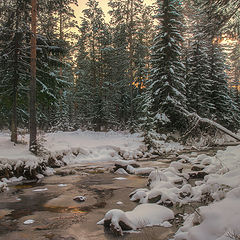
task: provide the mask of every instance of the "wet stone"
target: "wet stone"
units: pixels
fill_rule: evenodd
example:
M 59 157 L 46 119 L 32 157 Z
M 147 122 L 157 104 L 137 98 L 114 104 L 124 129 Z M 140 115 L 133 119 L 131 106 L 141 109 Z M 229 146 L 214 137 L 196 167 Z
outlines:
M 159 195 L 157 196 L 152 198 L 148 198 L 148 202 L 151 203 L 155 203 L 161 200 L 161 195 Z
M 199 165 L 195 165 L 190 169 L 193 171 L 202 171 L 205 167 L 206 166 Z
M 200 172 L 190 172 L 189 174 L 190 178 L 197 179 L 202 179 L 207 175 L 209 175 L 207 173 L 203 171 L 198 171 Z
M 65 237 L 53 234 L 54 233 L 48 233 L 50 234 L 46 234 L 45 237 L 50 240 L 77 240 L 77 239 L 71 236 L 65 236 Z
M 163 202 L 162 205 L 166 207 L 172 207 L 174 205 L 172 201 L 171 200 L 167 200 Z

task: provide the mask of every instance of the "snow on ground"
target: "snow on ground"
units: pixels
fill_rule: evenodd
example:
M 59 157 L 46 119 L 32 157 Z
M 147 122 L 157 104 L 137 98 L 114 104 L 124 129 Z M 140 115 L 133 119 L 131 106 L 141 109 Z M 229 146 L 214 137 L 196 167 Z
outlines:
M 74 164 L 80 164 L 88 162 L 113 162 L 120 159 L 135 159 L 141 157 L 143 157 L 146 150 L 146 147 L 140 134 L 132 134 L 125 132 L 101 132 L 83 131 L 79 130 L 74 132 L 64 132 L 48 133 L 42 136 L 41 137 L 41 142 L 44 153 L 41 157 L 37 157 L 28 151 L 28 135 L 20 136 L 21 144 L 15 144 L 10 141 L 10 134 L 7 132 L 0 132 L 0 177 L 5 175 L 3 169 L 7 169 L 11 172 L 16 172 L 20 167 L 22 172 L 35 170 L 40 164 L 47 165 L 49 159 L 51 159 L 60 166 L 67 164 L 67 165 Z M 46 169 L 43 175 L 50 175 L 55 172 L 49 167 L 42 167 Z M 1 189 L 5 189 L 5 185 L 2 180 Z
M 46 152 L 50 154 L 53 158 L 64 154 L 73 153 L 78 156 L 73 159 L 73 156 L 64 159 L 68 163 L 75 163 L 90 162 L 115 160 L 120 159 L 119 154 L 123 156 L 126 159 L 131 159 L 141 157 L 146 148 L 143 142 L 143 138 L 138 134 L 131 134 L 123 132 L 101 132 L 83 131 L 79 130 L 74 132 L 64 132 L 48 133 L 43 136 L 43 146 Z M 10 141 L 10 137 L 8 133 L 0 133 L 0 162 L 14 162 L 25 161 L 36 162 L 40 159 L 29 152 L 27 143 L 25 144 L 18 144 L 16 145 Z M 26 136 L 24 141 L 28 141 L 28 136 Z
M 209 160 L 212 162 L 205 169 L 210 172 L 199 185 L 195 187 L 198 193 L 208 192 L 213 199 L 215 201 L 207 206 L 200 207 L 198 211 L 186 217 L 184 224 L 178 231 L 175 236 L 174 240 L 222 240 L 239 239 L 240 235 L 240 146 L 233 147 L 229 147 L 224 151 L 218 151 L 217 155 Z M 199 160 L 196 158 L 195 162 Z
M 10 167 L 8 168 L 17 167 L 23 165 L 33 168 L 36 167 L 41 160 L 30 152 L 28 150 L 28 145 L 26 144 L 14 144 L 14 143 L 10 141 L 10 135 L 7 133 L 1 133 L 0 131 L 0 170 L 4 167 Z
M 91 162 L 114 161 L 120 159 L 120 155 L 121 156 L 126 159 L 132 159 L 142 157 L 146 149 L 146 148 L 143 142 L 143 138 L 138 134 L 131 134 L 123 132 L 104 132 L 80 131 L 72 132 L 65 132 L 49 133 L 45 135 L 46 140 L 45 144 L 46 148 L 51 154 L 53 157 L 64 154 L 68 154 L 70 152 L 77 153 L 78 155 L 74 157 L 70 154 L 65 156 L 63 160 L 68 164 L 74 164 L 86 162 Z
M 29 136 L 27 135 L 18 136 L 22 144 L 15 144 L 10 141 L 10 134 L 7 132 L 0 132 L 0 172 L 2 168 L 15 169 L 22 166 L 25 168 L 30 170 L 35 169 L 41 163 L 47 162 L 50 157 L 60 166 L 67 164 L 76 164 L 98 162 L 113 162 L 121 159 L 130 160 L 145 157 L 149 157 L 149 153 L 146 153 L 147 148 L 143 141 L 143 138 L 140 133 L 131 134 L 127 132 L 115 132 L 111 131 L 107 132 L 103 132 L 83 131 L 79 130 L 72 132 L 63 132 L 47 133 L 39 137 L 41 140 L 41 147 L 44 151 L 44 155 L 41 157 L 37 157 L 28 151 L 28 140 Z M 175 146 L 178 143 L 165 143 L 162 141 L 161 146 L 161 150 L 168 153 L 171 149 L 175 151 Z M 49 168 L 45 174 L 47 175 L 52 174 Z

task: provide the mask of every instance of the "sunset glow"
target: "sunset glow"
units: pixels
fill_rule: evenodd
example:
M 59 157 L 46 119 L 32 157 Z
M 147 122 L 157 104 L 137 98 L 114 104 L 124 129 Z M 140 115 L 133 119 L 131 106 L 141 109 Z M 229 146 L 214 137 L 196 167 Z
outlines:
M 73 8 L 75 12 L 75 15 L 77 19 L 77 21 L 81 21 L 80 20 L 79 18 L 82 16 L 82 12 L 86 7 L 86 2 L 87 4 L 88 0 L 78 0 L 78 6 L 75 6 L 74 4 Z M 110 9 L 108 6 L 108 4 L 109 0 L 99 0 L 99 6 L 101 7 L 105 14 L 106 20 L 107 21 L 109 21 L 110 15 L 109 17 L 108 12 Z M 147 5 L 151 5 L 156 1 L 154 0 L 144 0 L 144 1 Z

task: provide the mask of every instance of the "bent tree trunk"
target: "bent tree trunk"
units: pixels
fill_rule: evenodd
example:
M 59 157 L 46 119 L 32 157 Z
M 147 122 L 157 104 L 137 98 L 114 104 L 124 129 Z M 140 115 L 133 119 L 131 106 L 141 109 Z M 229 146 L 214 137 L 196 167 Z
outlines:
M 203 118 L 199 116 L 199 115 L 195 113 L 191 113 L 185 110 L 184 111 L 184 112 L 189 119 L 191 117 L 195 118 L 195 122 L 194 126 L 182 137 L 185 137 L 191 133 L 199 124 L 200 123 L 205 123 L 216 128 L 222 132 L 230 136 L 238 141 L 240 141 L 240 137 L 231 131 L 224 127 L 220 124 L 219 124 L 214 121 L 207 118 Z

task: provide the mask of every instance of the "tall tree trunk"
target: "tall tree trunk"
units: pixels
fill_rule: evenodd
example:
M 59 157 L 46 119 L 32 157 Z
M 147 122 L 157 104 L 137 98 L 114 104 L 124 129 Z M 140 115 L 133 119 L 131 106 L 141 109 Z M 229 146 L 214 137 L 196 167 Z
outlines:
M 63 37 L 63 18 L 61 10 L 60 12 L 60 26 L 59 24 L 60 32 L 60 37 L 61 43 L 62 45 Z M 62 71 L 62 66 L 61 64 L 59 74 L 61 78 L 63 74 L 62 72 L 63 70 Z M 60 61 L 62 65 L 62 56 L 60 56 Z
M 133 119 L 133 84 L 134 80 L 133 65 L 133 29 L 133 0 L 128 0 L 128 14 L 127 18 L 129 31 L 129 66 L 130 64 L 129 68 L 130 86 L 130 121 L 132 127 Z M 130 6 L 130 10 L 129 8 Z
M 15 143 L 17 143 L 17 83 L 17 79 L 14 79 L 13 94 L 13 99 L 12 110 L 11 127 L 11 141 Z
M 14 55 L 15 53 L 14 60 L 14 67 L 13 86 L 12 106 L 11 121 L 11 141 L 15 143 L 17 143 L 17 96 L 19 76 L 18 68 L 19 58 L 19 53 L 20 43 L 22 36 L 22 34 L 18 32 L 19 24 L 19 4 L 17 1 L 16 20 L 16 32 L 14 38 L 14 46 L 15 50 Z
M 37 146 L 36 137 L 37 133 L 36 114 L 36 33 L 37 13 L 37 0 L 32 0 L 31 2 L 32 6 L 32 10 L 31 15 L 32 13 L 31 27 L 32 31 L 31 38 L 31 71 L 30 92 L 30 125 L 29 123 L 30 133 L 29 150 L 34 153 L 37 154 Z
M 14 59 L 15 66 L 13 82 L 13 89 L 12 108 L 11 125 L 11 141 L 15 143 L 17 143 L 17 91 L 18 91 L 17 87 L 19 79 L 18 68 L 18 60 L 19 42 L 19 36 L 18 31 L 15 35 L 15 61 Z

